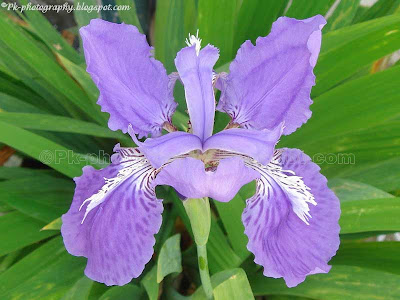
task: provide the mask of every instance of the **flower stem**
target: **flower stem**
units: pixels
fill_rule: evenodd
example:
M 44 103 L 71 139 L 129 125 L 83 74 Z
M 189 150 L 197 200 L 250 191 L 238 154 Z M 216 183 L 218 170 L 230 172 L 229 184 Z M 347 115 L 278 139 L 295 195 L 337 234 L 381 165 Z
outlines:
M 205 292 L 207 299 L 213 299 L 213 291 L 210 278 L 208 264 L 207 256 L 206 245 L 197 245 L 198 261 L 199 268 L 202 285 L 203 288 Z
M 200 276 L 203 288 L 208 299 L 213 299 L 213 292 L 209 273 L 207 255 L 206 246 L 210 230 L 211 222 L 211 218 L 210 207 L 208 198 L 189 198 L 183 202 L 185 209 L 190 220 L 191 225 L 196 245 L 197 245 L 198 261 Z

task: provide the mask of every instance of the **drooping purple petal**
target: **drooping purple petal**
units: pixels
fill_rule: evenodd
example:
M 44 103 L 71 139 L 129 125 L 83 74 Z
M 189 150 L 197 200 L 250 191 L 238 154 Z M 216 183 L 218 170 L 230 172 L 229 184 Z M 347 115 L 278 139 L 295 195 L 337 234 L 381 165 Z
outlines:
M 279 125 L 271 131 L 267 130 L 241 129 L 237 128 L 233 129 L 224 130 L 214 135 L 207 139 L 203 146 L 203 151 L 214 149 L 224 150 L 247 155 L 264 164 L 268 163 L 272 157 L 276 145 L 282 133 L 282 126 Z
M 338 222 L 340 213 L 339 200 L 327 186 L 327 179 L 319 173 L 320 168 L 311 161 L 309 157 L 299 150 L 295 149 L 281 149 L 278 156 L 272 165 L 264 167 L 258 166 L 262 178 L 258 181 L 256 194 L 251 198 L 247 200 L 247 205 L 243 213 L 242 218 L 249 241 L 247 247 L 255 256 L 255 262 L 263 266 L 265 276 L 277 278 L 283 277 L 288 287 L 293 287 L 305 280 L 306 275 L 320 273 L 327 273 L 331 268 L 327 263 L 335 254 L 339 245 L 339 233 L 340 229 Z M 305 201 L 309 191 L 314 196 L 314 200 Z
M 89 25 L 80 29 L 87 66 L 87 69 L 100 91 L 98 103 L 102 107 L 102 111 L 110 113 L 109 126 L 112 130 L 120 129 L 126 134 L 129 124 L 132 124 L 133 128 L 141 137 L 150 133 L 155 136 L 159 135 L 164 122 L 170 122 L 173 113 L 177 105 L 169 88 L 169 80 L 165 69 L 161 63 L 152 57 L 152 48 L 148 45 L 145 35 L 141 34 L 136 27 L 131 25 L 111 23 L 100 19 L 92 19 Z
M 175 60 L 175 64 L 181 79 L 184 85 L 187 105 L 194 134 L 198 136 L 203 141 L 212 135 L 214 121 L 215 107 L 215 98 L 212 83 L 213 71 L 213 67 L 218 59 L 219 55 L 218 49 L 210 45 L 208 45 L 197 53 L 195 46 L 187 47 L 183 48 L 177 55 Z
M 188 198 L 195 198 L 210 197 L 218 201 L 227 202 L 232 199 L 243 185 L 259 177 L 259 173 L 245 166 L 243 160 L 237 157 L 234 157 L 221 160 L 216 170 L 212 171 L 206 171 L 202 161 L 192 158 L 185 158 L 176 160 L 164 167 L 155 180 L 157 185 L 169 185 L 175 188 L 178 193 Z
M 177 131 L 162 136 L 157 138 L 148 138 L 145 142 L 140 144 L 140 148 L 141 152 L 145 154 L 146 157 L 155 168 L 159 168 L 160 167 L 171 158 L 175 156 L 185 154 L 191 151 L 196 150 L 202 150 L 202 144 L 199 138 L 195 135 L 184 132 Z
M 271 32 L 268 36 L 258 38 L 255 47 L 250 41 L 246 41 L 239 50 L 235 59 L 230 66 L 230 72 L 225 82 L 218 82 L 217 87 L 222 87 L 222 94 L 217 109 L 228 113 L 231 117 L 233 122 L 237 123 L 246 128 L 265 129 L 272 129 L 284 121 L 285 127 L 283 134 L 287 135 L 293 132 L 309 119 L 311 115 L 309 108 L 312 102 L 310 98 L 311 87 L 316 83 L 313 71 L 320 50 L 321 38 L 321 29 L 327 23 L 322 16 L 318 15 L 305 20 L 298 20 L 285 17 L 281 17 L 273 24 Z M 222 76 L 219 81 L 225 81 Z
M 118 154 L 113 155 L 113 164 L 101 170 L 96 170 L 90 166 L 83 167 L 83 176 L 75 178 L 76 186 L 74 198 L 70 210 L 62 216 L 63 224 L 61 230 L 65 246 L 69 253 L 76 256 L 83 256 L 88 258 L 85 274 L 92 279 L 110 285 L 124 285 L 141 274 L 145 265 L 152 257 L 155 240 L 154 236 L 159 230 L 162 220 L 161 215 L 163 208 L 161 200 L 157 199 L 153 187 L 149 186 L 154 175 L 154 170 L 139 151 L 133 148 L 117 148 Z M 91 201 L 84 201 L 91 198 Z

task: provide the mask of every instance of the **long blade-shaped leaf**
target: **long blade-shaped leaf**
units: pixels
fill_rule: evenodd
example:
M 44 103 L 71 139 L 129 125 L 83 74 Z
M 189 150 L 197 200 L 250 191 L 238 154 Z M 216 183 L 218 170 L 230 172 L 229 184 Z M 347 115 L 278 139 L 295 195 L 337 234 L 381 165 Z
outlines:
M 82 174 L 81 168 L 88 164 L 93 164 L 101 167 L 105 167 L 105 165 L 96 159 L 90 157 L 75 153 L 73 151 L 40 136 L 25 130 L 0 121 L 0 141 L 28 155 L 45 163 L 56 170 L 70 177 L 78 176 Z

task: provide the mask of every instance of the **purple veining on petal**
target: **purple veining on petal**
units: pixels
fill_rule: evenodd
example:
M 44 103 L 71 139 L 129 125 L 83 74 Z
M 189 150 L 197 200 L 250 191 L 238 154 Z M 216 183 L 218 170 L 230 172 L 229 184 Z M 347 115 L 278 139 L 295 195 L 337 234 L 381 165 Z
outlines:
M 196 54 L 196 46 L 186 47 L 179 51 L 175 60 L 175 64 L 181 79 L 184 85 L 187 105 L 194 134 L 196 135 L 203 141 L 212 135 L 214 121 L 215 107 L 215 100 L 212 82 L 213 74 L 213 67 L 219 56 L 218 48 L 208 45 Z
M 243 160 L 237 157 L 222 159 L 215 171 L 206 171 L 202 161 L 192 158 L 178 159 L 165 166 L 158 175 L 155 180 L 156 185 L 169 185 L 175 188 L 179 193 L 187 198 L 195 198 L 210 197 L 218 201 L 227 202 L 232 199 L 243 185 L 259 177 L 259 173 L 245 166 Z
M 154 136 L 160 135 L 164 122 L 170 122 L 177 104 L 174 102 L 173 95 L 170 91 L 173 87 L 170 83 L 165 69 L 161 63 L 152 57 L 152 48 L 148 45 L 145 35 L 141 34 L 136 27 L 131 25 L 111 23 L 100 19 L 92 19 L 89 25 L 80 29 L 87 66 L 87 69 L 100 91 L 100 96 L 98 102 L 103 111 L 110 113 L 109 126 L 112 131 L 120 129 L 126 134 L 129 124 L 132 124 L 134 131 L 138 133 L 140 137 L 146 136 L 150 133 Z
M 63 224 L 61 230 L 66 248 L 71 255 L 88 257 L 88 262 L 84 273 L 91 279 L 110 285 L 124 285 L 141 274 L 145 265 L 152 257 L 155 240 L 154 236 L 159 230 L 162 220 L 161 215 L 163 208 L 161 200 L 156 198 L 152 182 L 154 175 L 154 170 L 143 156 L 134 148 L 122 148 L 116 146 L 118 153 L 113 156 L 113 164 L 101 170 L 96 170 L 90 166 L 83 167 L 83 176 L 75 178 L 76 186 L 74 198 L 70 210 L 62 216 Z M 80 209 L 82 203 L 102 189 L 105 183 L 105 178 L 115 178 L 125 168 L 132 168 L 128 177 L 123 179 L 114 189 L 107 192 L 104 200 L 90 211 L 82 224 L 81 223 L 85 214 L 86 204 Z
M 258 38 L 255 47 L 250 41 L 246 41 L 239 50 L 235 59 L 230 66 L 230 73 L 225 80 L 222 76 L 217 86 L 223 90 L 217 109 L 226 112 L 232 117 L 232 121 L 239 124 L 244 128 L 265 129 L 272 129 L 282 122 L 286 123 L 283 134 L 287 135 L 293 132 L 309 119 L 311 115 L 309 107 L 312 103 L 310 96 L 311 89 L 315 82 L 313 71 L 319 53 L 321 41 L 321 30 L 326 22 L 322 16 L 318 15 L 305 20 L 298 20 L 285 17 L 281 17 L 273 24 L 271 32 L 268 36 Z
M 308 226 L 294 211 L 293 204 L 296 200 L 288 192 L 274 177 L 262 172 L 261 177 L 257 184 L 257 192 L 253 197 L 247 200 L 247 205 L 241 217 L 245 227 L 245 232 L 249 239 L 248 248 L 255 256 L 255 262 L 263 266 L 265 276 L 277 278 L 283 277 L 289 287 L 293 287 L 304 281 L 307 275 L 318 273 L 326 273 L 331 269 L 327 263 L 335 254 L 339 245 L 339 234 L 340 228 L 338 224 L 340 213 L 339 200 L 327 186 L 327 179 L 319 173 L 320 168 L 312 162 L 309 157 L 299 150 L 295 149 L 282 149 L 282 154 L 279 160 L 282 169 L 291 171 L 302 178 L 304 182 L 309 188 L 315 199 L 317 205 L 309 205 L 311 218 Z

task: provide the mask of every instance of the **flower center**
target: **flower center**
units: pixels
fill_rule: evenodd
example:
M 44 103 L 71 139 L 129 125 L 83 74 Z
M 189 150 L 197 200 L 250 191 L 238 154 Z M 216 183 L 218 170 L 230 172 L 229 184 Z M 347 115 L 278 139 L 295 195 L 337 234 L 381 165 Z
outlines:
M 219 163 L 219 159 L 217 159 L 215 155 L 217 151 L 218 150 L 212 149 L 211 149 L 204 152 L 203 152 L 199 150 L 195 150 L 188 153 L 190 158 L 191 157 L 200 160 L 204 163 L 206 172 L 207 171 L 214 171 L 216 167 L 217 167 Z

